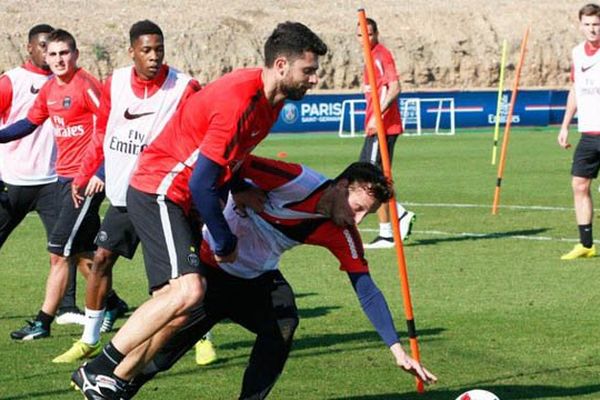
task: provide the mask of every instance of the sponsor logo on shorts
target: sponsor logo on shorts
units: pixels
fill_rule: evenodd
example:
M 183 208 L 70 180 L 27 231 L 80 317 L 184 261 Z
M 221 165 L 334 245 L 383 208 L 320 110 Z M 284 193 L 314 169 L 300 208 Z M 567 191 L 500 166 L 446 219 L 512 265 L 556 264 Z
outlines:
M 188 262 L 191 266 L 196 267 L 197 267 L 200 265 L 200 261 L 198 255 L 194 253 L 190 253 L 187 257 Z
M 57 244 L 50 242 L 48 242 L 48 247 L 59 248 L 63 246 L 61 244 Z
M 108 235 L 106 231 L 99 231 L 97 237 L 97 241 L 100 242 L 106 242 L 108 239 Z

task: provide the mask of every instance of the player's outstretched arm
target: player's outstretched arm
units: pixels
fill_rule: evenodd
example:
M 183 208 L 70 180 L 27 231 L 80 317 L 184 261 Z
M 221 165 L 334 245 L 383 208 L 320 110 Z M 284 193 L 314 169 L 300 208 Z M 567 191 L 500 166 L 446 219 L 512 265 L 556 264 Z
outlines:
M 406 353 L 399 343 L 396 343 L 389 348 L 395 358 L 396 364 L 400 367 L 405 371 L 421 379 L 424 383 L 429 384 L 437 382 L 437 377 L 426 369 L 422 364 L 415 360 Z
M 26 117 L 0 130 L 0 143 L 7 143 L 16 140 L 20 139 L 34 132 L 38 126 L 30 121 Z

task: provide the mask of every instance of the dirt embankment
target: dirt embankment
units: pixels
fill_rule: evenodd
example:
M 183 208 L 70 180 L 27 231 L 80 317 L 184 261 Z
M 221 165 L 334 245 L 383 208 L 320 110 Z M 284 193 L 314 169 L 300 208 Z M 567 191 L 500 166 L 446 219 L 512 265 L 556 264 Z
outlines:
M 303 1 L 247 0 L 153 1 L 134 0 L 123 2 L 114 0 L 96 1 L 28 1 L 4 0 L 0 6 L 0 72 L 20 64 L 26 56 L 25 46 L 27 30 L 34 24 L 44 22 L 66 29 L 75 34 L 81 51 L 80 64 L 98 76 L 105 77 L 112 69 L 130 63 L 127 54 L 129 26 L 137 20 L 148 18 L 158 23 L 165 33 L 168 63 L 195 76 L 204 83 L 238 67 L 260 65 L 262 61 L 262 43 L 278 22 L 289 20 L 301 21 L 321 35 L 331 49 L 323 59 L 319 88 L 324 89 L 344 90 L 358 88 L 362 62 L 360 48 L 354 36 L 359 4 L 364 6 L 369 16 L 377 20 L 382 41 L 395 56 L 404 90 L 493 88 L 497 85 L 502 39 L 508 39 L 507 86 L 512 84 L 522 36 L 526 27 L 531 26 L 527 57 L 521 81 L 525 87 L 566 87 L 569 81 L 570 50 L 581 38 L 577 29 L 577 11 L 584 3 L 575 1 L 477 0 L 415 0 L 411 1 L 369 0 L 358 2 L 343 0 L 307 0 Z

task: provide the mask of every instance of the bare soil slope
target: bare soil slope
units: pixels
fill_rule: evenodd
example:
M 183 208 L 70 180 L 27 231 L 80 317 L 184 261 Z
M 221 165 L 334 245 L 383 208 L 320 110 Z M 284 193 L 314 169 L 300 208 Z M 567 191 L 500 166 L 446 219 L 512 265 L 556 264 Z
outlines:
M 129 26 L 137 20 L 147 18 L 155 21 L 162 27 L 166 37 L 168 63 L 195 76 L 203 83 L 237 67 L 259 65 L 262 61 L 262 43 L 278 22 L 289 20 L 301 21 L 321 35 L 332 50 L 323 60 L 319 87 L 323 89 L 353 89 L 358 88 L 362 61 L 359 44 L 354 37 L 358 6 L 364 6 L 368 15 L 378 21 L 382 42 L 394 53 L 405 90 L 494 88 L 497 84 L 502 39 L 508 39 L 509 45 L 507 88 L 512 82 L 522 37 L 526 26 L 532 27 L 527 56 L 522 78 L 522 87 L 563 87 L 569 84 L 570 49 L 581 40 L 577 27 L 577 11 L 585 2 L 569 0 L 556 1 L 524 0 L 411 0 L 366 0 L 359 2 L 344 0 L 311 0 L 299 1 L 251 0 L 147 1 L 137 0 L 69 1 L 27 1 L 3 0 L 0 5 L 0 72 L 20 64 L 26 56 L 25 46 L 27 30 L 34 24 L 44 22 L 66 29 L 75 34 L 81 51 L 80 64 L 101 77 L 105 77 L 112 69 L 129 63 L 127 54 Z

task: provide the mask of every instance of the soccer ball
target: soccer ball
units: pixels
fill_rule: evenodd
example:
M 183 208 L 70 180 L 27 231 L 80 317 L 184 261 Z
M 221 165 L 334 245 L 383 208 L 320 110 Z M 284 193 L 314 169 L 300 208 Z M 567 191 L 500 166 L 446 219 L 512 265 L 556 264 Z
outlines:
M 499 398 L 494 394 L 488 391 L 479 389 L 474 389 L 476 390 L 471 390 L 464 393 L 458 396 L 455 400 L 499 400 Z

